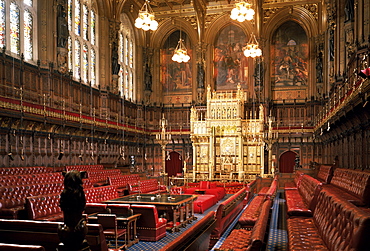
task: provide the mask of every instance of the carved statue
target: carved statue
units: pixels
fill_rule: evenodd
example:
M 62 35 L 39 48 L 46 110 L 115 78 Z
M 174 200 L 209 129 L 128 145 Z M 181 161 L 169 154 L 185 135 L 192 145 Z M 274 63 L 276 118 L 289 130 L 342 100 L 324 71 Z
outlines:
M 71 251 L 90 250 L 89 246 L 85 238 L 87 231 L 86 220 L 82 216 L 86 203 L 85 195 L 83 189 L 83 184 L 82 179 L 86 174 L 86 172 L 75 171 L 63 172 L 64 178 L 64 189 L 61 194 L 60 201 L 60 206 L 63 212 L 64 218 L 64 224 L 58 225 L 58 232 L 59 238 L 62 243 L 59 244 L 58 250 Z
M 118 75 L 120 68 L 120 64 L 118 62 L 118 47 L 116 42 L 113 42 L 112 45 L 112 74 L 114 75 Z
M 347 0 L 345 6 L 345 14 L 346 18 L 345 21 L 349 21 L 353 20 L 354 16 L 354 1 L 352 0 Z
M 57 8 L 58 12 L 57 19 L 58 28 L 57 33 L 58 31 L 57 46 L 59 47 L 66 48 L 66 46 L 68 39 L 69 33 L 68 29 L 68 25 L 66 17 L 66 13 L 63 2 L 60 5 L 59 3 Z
M 152 76 L 149 65 L 147 64 L 149 63 L 146 63 L 145 68 L 144 78 L 145 90 L 150 90 L 151 92 L 152 88 Z
M 323 81 L 323 54 L 324 53 L 320 52 L 317 58 L 316 71 L 316 79 L 317 83 L 322 83 Z
M 197 68 L 197 76 L 198 88 L 204 88 L 204 78 L 205 74 L 204 67 L 202 63 L 198 63 Z

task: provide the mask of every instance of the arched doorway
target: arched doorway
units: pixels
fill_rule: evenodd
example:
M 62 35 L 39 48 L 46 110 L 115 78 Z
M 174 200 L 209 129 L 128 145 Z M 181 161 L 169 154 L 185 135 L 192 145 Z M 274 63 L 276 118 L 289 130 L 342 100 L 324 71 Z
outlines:
M 165 170 L 168 175 L 168 177 L 176 176 L 178 172 L 179 173 L 182 173 L 183 164 L 181 155 L 177 152 L 173 151 L 169 153 L 169 158 L 166 157 L 165 168 L 167 170 Z
M 295 164 L 296 153 L 292 151 L 286 151 L 280 156 L 279 163 L 279 169 L 280 173 L 293 173 Z

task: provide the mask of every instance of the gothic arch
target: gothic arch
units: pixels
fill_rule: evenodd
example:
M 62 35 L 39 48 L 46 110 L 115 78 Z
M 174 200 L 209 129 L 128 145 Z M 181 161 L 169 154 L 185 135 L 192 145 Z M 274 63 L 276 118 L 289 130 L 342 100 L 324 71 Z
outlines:
M 309 48 L 309 53 L 308 70 L 309 74 L 308 79 L 308 88 L 306 96 L 309 97 L 313 95 L 312 93 L 315 89 L 313 85 L 316 83 L 315 78 L 315 61 L 313 55 L 315 55 L 315 39 L 319 34 L 319 20 L 316 20 L 314 16 L 306 9 L 303 7 L 295 7 L 293 8 L 287 7 L 276 13 L 265 25 L 265 28 L 262 32 L 261 36 L 265 39 L 264 50 L 263 54 L 266 62 L 271 62 L 270 53 L 270 46 L 272 41 L 272 37 L 275 31 L 283 24 L 289 21 L 293 21 L 300 25 L 307 35 Z M 269 73 L 271 72 L 270 65 L 268 65 L 266 70 L 269 74 L 266 74 L 265 87 L 265 96 L 272 97 L 271 81 L 271 77 Z
M 205 58 L 206 58 L 206 66 L 213 66 L 214 52 L 214 45 L 217 38 L 219 34 L 219 32 L 230 25 L 234 25 L 240 28 L 245 34 L 248 40 L 252 32 L 256 35 L 255 28 L 251 22 L 245 22 L 239 23 L 241 22 L 233 21 L 230 17 L 227 13 L 217 18 L 211 23 L 209 25 L 206 30 L 204 38 L 205 40 L 205 44 L 207 47 Z M 210 85 L 213 89 L 215 88 L 214 84 L 213 75 L 213 68 L 209 69 L 205 69 L 206 75 L 206 85 Z

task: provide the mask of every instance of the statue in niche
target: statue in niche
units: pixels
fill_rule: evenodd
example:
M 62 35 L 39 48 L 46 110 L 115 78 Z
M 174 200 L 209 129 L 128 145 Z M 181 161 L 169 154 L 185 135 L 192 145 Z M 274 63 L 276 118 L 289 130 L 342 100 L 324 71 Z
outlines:
M 68 25 L 66 17 L 67 16 L 66 13 L 64 5 L 64 1 L 62 1 L 59 5 L 58 3 L 57 12 L 57 22 L 58 28 L 57 32 L 58 36 L 57 41 L 57 46 L 62 48 L 66 48 L 66 46 L 68 39 L 69 33 L 68 29 Z
M 323 81 L 323 54 L 320 50 L 318 57 L 317 56 L 316 73 L 316 79 L 317 83 L 322 83 Z
M 345 21 L 352 21 L 354 17 L 354 1 L 352 0 L 347 0 L 346 2 L 344 12 L 345 10 L 345 17 L 346 17 Z
M 114 75 L 118 75 L 120 68 L 120 64 L 118 62 L 118 47 L 116 42 L 113 42 L 112 45 L 112 74 Z
M 58 235 L 61 242 L 59 245 L 58 250 L 69 251 L 90 250 L 87 242 L 85 238 L 87 231 L 86 220 L 82 216 L 83 211 L 85 210 L 86 200 L 85 195 L 83 189 L 83 183 L 82 179 L 86 176 L 87 172 L 81 172 L 74 170 L 67 172 L 63 172 L 64 180 L 64 189 L 61 194 L 60 199 L 60 208 L 62 209 L 64 218 L 64 224 L 60 224 L 58 227 Z
M 146 63 L 145 68 L 144 78 L 145 90 L 150 90 L 151 92 L 152 88 L 152 76 L 149 65 L 147 64 L 149 63 Z
M 204 88 L 204 80 L 205 74 L 204 67 L 203 63 L 198 63 L 197 68 L 197 76 L 198 88 Z
M 334 29 L 330 29 L 329 47 L 329 51 L 330 61 L 334 61 Z
M 258 60 L 255 66 L 254 76 L 256 81 L 255 80 L 255 85 L 258 86 L 262 87 L 263 86 L 264 72 L 264 65 L 262 61 L 263 60 Z

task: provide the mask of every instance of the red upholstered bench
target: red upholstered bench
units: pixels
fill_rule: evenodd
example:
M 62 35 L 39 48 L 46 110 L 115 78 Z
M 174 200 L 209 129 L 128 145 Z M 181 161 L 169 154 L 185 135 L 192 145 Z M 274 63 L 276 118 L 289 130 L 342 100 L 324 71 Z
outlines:
M 226 239 L 219 249 L 215 249 L 220 251 L 227 250 L 241 251 L 248 250 L 264 250 L 263 247 L 265 243 L 267 226 L 269 221 L 270 209 L 271 209 L 272 201 L 269 199 L 262 203 L 261 213 L 252 229 L 234 229 L 231 233 Z
M 370 230 L 370 214 L 364 212 L 359 208 L 341 198 L 327 190 L 323 190 L 319 193 L 317 205 L 312 217 L 293 217 L 288 219 L 287 223 L 289 243 L 289 251 L 310 250 L 327 250 L 331 251 L 346 250 L 369 250 L 370 244 L 370 240 L 369 236 Z
M 243 228 L 252 228 L 259 217 L 262 205 L 266 198 L 265 196 L 259 195 L 255 197 L 254 197 L 248 206 L 242 214 L 238 221 L 239 225 Z
M 193 202 L 194 208 L 194 212 L 197 213 L 203 214 L 205 210 L 209 209 L 209 208 L 217 203 L 217 199 L 215 195 L 198 195 L 197 199 Z
M 370 172 L 348 169 L 340 168 L 334 169 L 334 174 L 331 180 L 330 184 L 324 186 L 324 189 L 330 190 L 332 192 L 357 206 L 370 206 Z
M 299 187 L 302 177 L 306 174 L 301 171 L 296 171 L 294 180 L 290 182 L 286 182 L 284 188 L 286 190 L 295 189 L 295 191 Z
M 41 246 L 37 245 L 28 245 L 10 244 L 0 243 L 0 251 L 45 251 L 45 248 Z
M 317 174 L 317 179 L 325 184 L 329 184 L 333 176 L 334 166 L 335 165 L 321 165 Z
M 216 211 L 216 220 L 215 227 L 213 230 L 211 235 L 210 246 L 211 248 L 216 243 L 227 228 L 240 212 L 243 209 L 244 205 L 243 201 L 247 195 L 247 189 L 243 188 L 238 192 L 219 204 L 219 205 Z
M 304 175 L 297 190 L 285 190 L 285 195 L 287 208 L 287 212 L 289 216 L 311 216 L 315 208 L 317 200 L 318 193 L 322 190 L 322 183 L 314 178 L 308 175 Z
M 210 234 L 214 226 L 215 220 L 215 211 L 211 211 L 180 235 L 172 241 L 163 247 L 160 251 L 164 251 L 193 250 L 208 250 L 210 238 Z
M 141 241 L 157 241 L 162 238 L 166 236 L 166 231 L 167 219 L 158 217 L 158 212 L 156 206 L 152 205 L 138 205 L 132 204 L 131 208 L 134 214 L 141 214 L 141 215 L 137 222 L 137 232 L 138 236 Z

